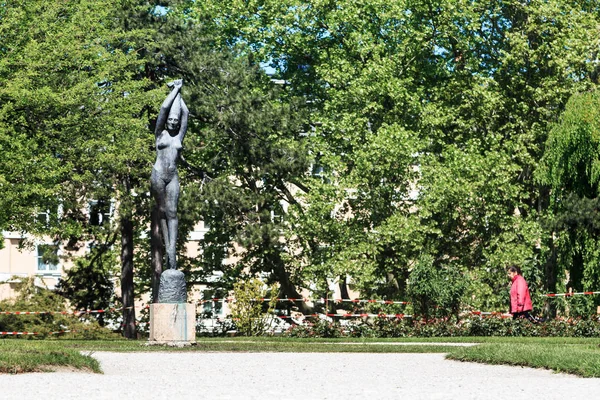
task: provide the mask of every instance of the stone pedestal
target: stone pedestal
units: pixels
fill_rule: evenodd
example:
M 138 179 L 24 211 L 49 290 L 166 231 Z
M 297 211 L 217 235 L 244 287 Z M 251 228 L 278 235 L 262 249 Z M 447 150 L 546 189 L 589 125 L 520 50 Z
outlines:
M 150 329 L 149 344 L 188 345 L 196 343 L 196 308 L 195 304 L 183 303 L 156 303 L 150 305 Z

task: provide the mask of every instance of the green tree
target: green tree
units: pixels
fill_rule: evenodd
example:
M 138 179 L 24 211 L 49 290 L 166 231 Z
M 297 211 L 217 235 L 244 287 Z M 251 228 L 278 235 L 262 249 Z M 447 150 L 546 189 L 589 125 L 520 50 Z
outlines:
M 91 236 L 104 245 L 121 238 L 125 281 L 130 282 L 131 244 L 149 215 L 146 176 L 152 157 L 149 127 L 167 78 L 180 76 L 189 84 L 184 94 L 192 115 L 182 171 L 182 238 L 199 218 L 210 224 L 201 260 L 181 260 L 195 281 L 215 270 L 224 270 L 223 289 L 245 274 L 261 273 L 280 284 L 281 295 L 299 297 L 300 288 L 308 286 L 326 295 L 329 279 L 339 276 L 344 297 L 349 283 L 366 295 L 401 299 L 409 292 L 412 273 L 421 259 L 441 274 L 462 277 L 469 286 L 472 307 L 504 309 L 505 265 L 521 264 L 532 290 L 556 291 L 561 257 L 571 253 L 584 260 L 595 260 L 593 230 L 581 228 L 569 241 L 554 234 L 573 221 L 564 207 L 593 209 L 596 194 L 575 191 L 595 187 L 597 163 L 593 145 L 571 153 L 547 135 L 573 93 L 584 91 L 598 83 L 598 39 L 594 35 L 600 14 L 591 2 L 521 0 L 349 1 L 296 0 L 120 2 L 113 6 L 84 0 L 64 4 L 35 2 L 2 6 L 0 77 L 0 146 L 14 156 L 0 162 L 0 186 L 11 188 L 1 200 L 0 223 L 12 229 L 54 233 L 56 239 L 75 244 Z M 81 199 L 116 199 L 120 225 L 105 229 L 86 225 Z M 60 203 L 64 209 L 46 225 L 29 217 L 38 209 L 57 210 Z M 546 146 L 550 168 L 545 179 L 533 179 Z M 275 85 L 260 67 L 269 64 L 281 86 Z M 223 266 L 226 250 L 240 261 Z M 151 270 L 143 270 L 141 285 L 149 286 Z M 574 190 L 583 201 L 578 205 L 566 195 Z M 577 188 L 561 187 L 575 174 Z M 598 274 L 591 266 L 583 275 L 595 280 Z M 139 255 L 149 261 L 148 250 Z
M 559 120 L 550 131 L 543 160 L 543 167 L 539 174 L 540 180 L 552 186 L 550 212 L 547 218 L 547 224 L 555 236 L 555 240 L 560 251 L 557 257 L 561 268 L 555 272 L 557 276 L 567 275 L 564 289 L 577 291 L 594 290 L 600 282 L 597 247 L 600 230 L 600 221 L 598 217 L 598 186 L 600 178 L 600 96 L 597 90 L 573 94 Z M 572 312 L 589 315 L 600 302 L 591 299 L 576 307 L 571 307 Z
M 306 143 L 323 173 L 306 183 L 309 192 L 302 195 L 310 212 L 288 217 L 297 220 L 296 232 L 306 281 L 333 274 L 350 275 L 366 293 L 402 297 L 412 266 L 425 247 L 434 258 L 434 267 L 446 267 L 477 281 L 473 306 L 504 308 L 505 267 L 509 262 L 522 265 L 533 289 L 554 290 L 556 244 L 540 222 L 548 207 L 549 189 L 532 178 L 544 149 L 549 123 L 556 120 L 570 95 L 593 84 L 596 75 L 597 38 L 588 34 L 596 29 L 599 14 L 587 2 L 494 0 L 475 2 L 458 0 L 385 2 L 378 0 L 364 2 L 292 1 L 233 1 L 224 6 L 212 1 L 196 5 L 199 13 L 210 14 L 225 34 L 225 43 L 247 44 L 257 59 L 271 65 L 292 90 L 310 100 L 314 133 Z
M 301 110 L 276 87 L 258 66 L 250 66 L 243 56 L 238 59 L 230 59 L 213 70 L 211 76 L 198 74 L 195 79 L 211 83 L 216 89 L 204 94 L 204 101 L 190 107 L 206 121 L 199 136 L 204 144 L 185 157 L 209 173 L 212 179 L 200 193 L 198 186 L 189 188 L 190 200 L 201 207 L 196 211 L 211 227 L 203 243 L 204 257 L 202 261 L 203 272 L 225 269 L 227 279 L 235 279 L 241 274 L 266 272 L 272 282 L 279 282 L 282 294 L 289 297 L 301 297 L 295 287 L 293 271 L 289 270 L 287 261 L 293 251 L 281 241 L 282 235 L 291 235 L 291 227 L 285 219 L 284 204 L 300 207 L 293 193 L 293 183 L 301 184 L 309 167 L 307 150 L 303 144 Z M 223 266 L 222 261 L 227 252 L 240 259 L 235 265 Z
M 135 337 L 135 312 L 133 308 L 133 237 L 141 232 L 147 218 L 143 208 L 147 206 L 147 172 L 151 167 L 151 137 L 148 133 L 146 111 L 159 100 L 143 73 L 144 64 L 138 52 L 147 35 L 143 30 L 126 30 L 122 20 L 127 2 L 81 1 L 72 2 L 20 1 L 2 5 L 2 56 L 0 62 L 0 96 L 2 103 L 0 122 L 0 143 L 8 156 L 0 162 L 0 169 L 3 183 L 8 189 L 2 200 L 9 202 L 8 213 L 9 219 L 3 223 L 3 228 L 51 236 L 56 243 L 65 243 L 65 252 L 76 250 L 85 242 L 97 248 L 89 256 L 89 262 L 80 264 L 76 270 L 95 268 L 94 261 L 106 259 L 93 253 L 107 251 L 115 241 L 121 241 L 121 301 L 124 307 L 124 336 Z M 36 212 L 50 210 L 51 217 L 44 222 L 33 218 Z M 100 302 L 105 302 L 109 292 L 104 291 Z M 105 216 L 104 222 L 93 216 L 99 213 Z M 106 221 L 112 205 L 112 220 Z

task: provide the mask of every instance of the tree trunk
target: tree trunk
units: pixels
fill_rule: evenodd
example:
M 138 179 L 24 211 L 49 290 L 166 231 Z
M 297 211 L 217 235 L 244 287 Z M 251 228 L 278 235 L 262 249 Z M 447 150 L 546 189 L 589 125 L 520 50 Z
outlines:
M 544 267 L 545 279 L 545 288 L 548 293 L 556 293 L 557 275 L 557 252 L 553 236 L 555 232 L 550 232 L 550 239 L 549 243 L 550 253 Z M 556 318 L 556 304 L 554 299 L 550 298 L 546 298 L 544 306 L 544 314 L 551 318 Z
M 297 291 L 293 283 L 290 281 L 288 272 L 285 269 L 283 262 L 280 260 L 273 265 L 274 268 L 273 271 L 276 278 L 280 285 L 280 291 L 285 297 L 289 298 L 302 299 L 302 295 Z M 304 301 L 300 301 L 295 303 L 303 314 L 311 314 L 313 310 Z
M 268 269 L 272 270 L 275 278 L 280 283 L 280 293 L 285 297 L 289 298 L 302 299 L 302 295 L 297 291 L 294 284 L 290 280 L 290 276 L 286 269 L 276 244 L 272 243 L 270 235 L 265 231 L 262 238 L 262 248 L 270 251 L 265 251 L 265 257 L 263 260 Z M 303 300 L 295 303 L 303 314 L 312 314 L 312 309 Z M 266 225 L 270 223 L 270 217 L 266 217 L 262 216 L 260 222 Z M 262 207 L 258 209 L 262 212 Z
M 343 299 L 350 299 L 350 296 L 348 290 L 347 281 L 346 276 L 340 276 L 339 281 L 339 287 L 342 300 Z
M 123 336 L 130 339 L 134 339 L 137 337 L 136 332 L 136 326 L 134 302 L 133 262 L 133 224 L 131 220 L 128 216 L 123 215 L 120 222 L 121 238 L 121 263 L 122 267 L 121 276 L 121 285 L 123 308 Z
M 155 205 L 152 210 L 151 219 L 151 257 L 152 279 L 152 303 L 158 303 L 158 293 L 160 278 L 163 268 L 163 247 L 160 228 L 160 217 L 157 205 Z
M 386 275 L 387 281 L 387 285 L 386 290 L 388 297 L 388 299 L 396 299 L 400 292 L 400 286 L 397 278 L 394 272 L 388 272 Z
M 577 243 L 583 239 L 577 237 L 572 241 L 576 244 L 573 246 L 576 250 L 573 251 L 572 260 L 572 264 L 569 273 L 569 281 L 567 284 L 567 290 L 571 289 L 575 292 L 583 291 L 583 284 L 584 262 L 584 256 L 581 249 L 586 245 Z

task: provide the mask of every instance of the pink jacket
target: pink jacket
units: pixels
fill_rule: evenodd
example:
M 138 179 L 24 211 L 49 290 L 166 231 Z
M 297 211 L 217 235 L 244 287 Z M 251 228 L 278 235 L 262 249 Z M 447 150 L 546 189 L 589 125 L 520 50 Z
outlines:
M 511 313 L 528 311 L 532 311 L 532 303 L 529 291 L 528 286 L 522 275 L 517 275 L 513 277 L 512 284 L 510 291 L 511 307 Z

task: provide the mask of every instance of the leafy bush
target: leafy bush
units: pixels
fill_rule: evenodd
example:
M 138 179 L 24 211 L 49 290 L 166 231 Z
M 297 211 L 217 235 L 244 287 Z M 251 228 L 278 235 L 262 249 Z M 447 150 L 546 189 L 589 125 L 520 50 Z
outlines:
M 210 337 L 221 337 L 226 336 L 228 332 L 237 330 L 237 326 L 231 319 L 227 319 L 213 318 L 212 313 L 206 313 L 197 321 L 196 328 L 196 332 L 197 336 Z
M 570 297 L 554 298 L 553 300 L 561 315 L 567 315 L 573 317 L 584 317 L 595 314 L 598 306 L 597 301 L 598 301 L 597 296 L 574 296 Z
M 303 324 L 293 326 L 284 333 L 284 336 L 300 338 L 337 338 L 346 336 L 343 328 L 339 322 L 331 321 L 320 319 L 315 319 L 312 321 L 307 321 Z
M 475 317 L 464 319 L 459 323 L 455 323 L 446 318 L 431 320 L 415 320 L 377 317 L 366 321 L 355 321 L 342 325 L 338 322 L 330 322 L 321 320 L 294 326 L 283 334 L 290 337 L 317 338 L 360 337 L 379 337 L 383 338 L 396 337 L 442 337 L 497 336 L 502 337 L 513 336 L 546 337 L 552 336 L 561 337 L 600 337 L 600 322 L 596 319 L 584 319 L 576 318 L 551 320 L 541 323 L 533 323 L 525 319 L 519 319 L 515 320 L 496 317 Z
M 79 315 L 67 314 L 68 310 L 64 298 L 47 289 L 41 288 L 34 285 L 34 278 L 24 278 L 17 284 L 17 298 L 0 301 L 0 311 L 25 311 L 44 312 L 49 311 L 54 313 L 19 315 L 12 314 L 0 315 L 0 331 L 19 332 L 35 332 L 39 334 L 34 337 L 45 337 L 54 332 L 71 331 L 57 334 L 51 336 L 67 335 L 74 338 L 88 339 L 115 338 L 119 336 L 100 326 L 95 318 L 85 314 Z M 13 334 L 8 337 L 15 337 Z
M 308 338 L 315 337 L 315 333 L 312 328 L 311 324 L 307 323 L 302 323 L 304 324 L 294 325 L 287 330 L 283 335 L 287 337 L 300 338 Z
M 369 336 L 374 337 L 381 337 L 388 338 L 409 336 L 411 329 L 409 320 L 394 318 L 376 317 L 368 325 L 370 329 Z
M 114 290 L 114 283 L 109 279 L 115 271 L 112 261 L 115 255 L 111 251 L 107 251 L 101 246 L 91 248 L 90 253 L 88 257 L 77 258 L 73 267 L 66 270 L 64 275 L 57 285 L 55 291 L 66 299 L 77 309 L 108 309 L 114 306 L 115 295 Z M 109 319 L 110 316 L 103 313 L 99 313 L 94 315 L 101 326 L 117 322 Z
M 278 290 L 275 285 L 265 289 L 265 284 L 260 280 L 255 278 L 245 281 L 241 281 L 235 284 L 233 289 L 235 301 L 231 305 L 231 314 L 238 331 L 241 335 L 250 336 L 256 336 L 264 334 L 275 317 L 272 313 L 277 303 Z M 269 303 L 258 299 L 269 298 Z
M 427 321 L 422 320 L 420 321 L 415 321 L 411 326 L 410 336 L 425 337 L 449 337 L 462 336 L 461 325 L 451 323 L 448 319 L 444 318 L 445 319 L 438 319 Z
M 457 321 L 462 298 L 466 290 L 467 286 L 466 282 L 463 276 L 445 266 L 435 264 L 433 257 L 427 254 L 423 254 L 420 258 L 411 272 L 409 280 L 408 293 L 412 301 L 415 315 L 428 319 L 433 316 L 442 317 L 456 316 Z

